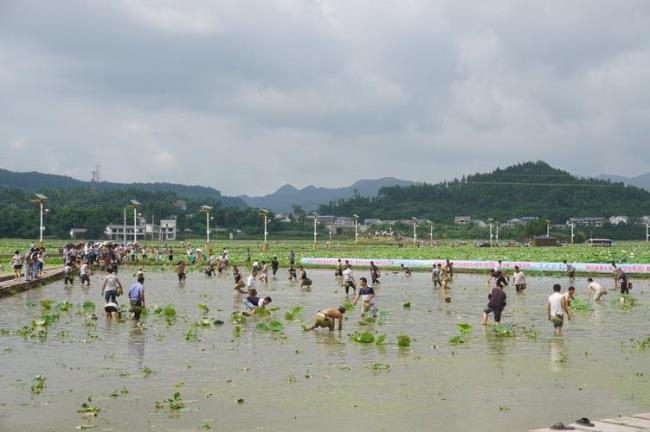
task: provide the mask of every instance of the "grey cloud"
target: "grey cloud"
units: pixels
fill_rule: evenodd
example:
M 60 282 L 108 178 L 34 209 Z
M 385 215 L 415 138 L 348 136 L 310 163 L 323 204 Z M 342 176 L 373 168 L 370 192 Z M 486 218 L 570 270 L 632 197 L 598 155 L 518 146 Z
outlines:
M 416 180 L 433 181 L 529 159 L 542 159 L 578 174 L 630 174 L 650 171 L 650 157 L 645 149 L 650 117 L 650 4 L 644 1 L 606 2 L 499 1 L 484 3 L 457 1 L 264 1 L 220 2 L 204 0 L 87 2 L 80 0 L 45 2 L 12 0 L 0 6 L 0 99 L 11 102 L 0 106 L 0 148 L 6 169 L 58 171 L 87 179 L 94 163 L 102 164 L 105 177 L 112 180 L 173 181 L 210 184 L 228 193 L 264 194 L 283 184 L 341 186 L 360 178 L 393 176 Z

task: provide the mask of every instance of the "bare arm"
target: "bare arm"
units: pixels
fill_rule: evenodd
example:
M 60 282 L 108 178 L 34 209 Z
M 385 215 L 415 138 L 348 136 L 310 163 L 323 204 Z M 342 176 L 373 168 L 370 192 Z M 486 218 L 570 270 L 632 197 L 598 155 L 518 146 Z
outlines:
M 338 319 L 338 324 L 339 322 L 338 329 L 340 332 L 342 329 L 342 324 L 343 318 L 341 315 Z
M 570 316 L 569 311 L 567 306 L 567 302 L 566 298 L 563 298 L 562 301 L 562 308 L 567 317 L 567 320 L 571 321 L 570 320 Z
M 550 304 L 551 303 L 547 304 L 546 308 L 547 312 L 548 320 L 551 320 L 551 308 Z
M 353 301 L 353 305 L 357 306 L 356 305 L 360 297 L 360 294 L 357 292 Z

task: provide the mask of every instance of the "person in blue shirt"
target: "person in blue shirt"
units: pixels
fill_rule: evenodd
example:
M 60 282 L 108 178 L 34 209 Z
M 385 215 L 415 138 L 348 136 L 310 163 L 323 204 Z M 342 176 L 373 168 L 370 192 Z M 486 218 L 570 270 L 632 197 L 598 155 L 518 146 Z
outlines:
M 129 288 L 128 295 L 130 303 L 130 310 L 133 314 L 134 321 L 139 321 L 142 310 L 145 306 L 144 275 L 139 275 L 137 281 Z
M 360 283 L 360 288 L 352 304 L 356 306 L 356 305 L 359 300 L 363 301 L 362 317 L 366 312 L 370 312 L 375 319 L 377 316 L 377 310 L 375 302 L 375 293 L 373 288 L 367 285 L 367 279 L 363 277 L 359 279 Z

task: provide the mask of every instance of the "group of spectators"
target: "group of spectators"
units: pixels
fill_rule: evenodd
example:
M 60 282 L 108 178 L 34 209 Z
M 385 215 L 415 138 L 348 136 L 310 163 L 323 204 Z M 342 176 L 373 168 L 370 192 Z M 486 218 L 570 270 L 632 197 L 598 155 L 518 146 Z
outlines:
M 19 281 L 24 275 L 24 280 L 27 281 L 38 279 L 41 275 L 44 267 L 45 259 L 45 247 L 36 247 L 32 243 L 29 249 L 22 255 L 19 250 L 16 250 L 11 260 L 12 268 L 14 272 L 14 280 Z

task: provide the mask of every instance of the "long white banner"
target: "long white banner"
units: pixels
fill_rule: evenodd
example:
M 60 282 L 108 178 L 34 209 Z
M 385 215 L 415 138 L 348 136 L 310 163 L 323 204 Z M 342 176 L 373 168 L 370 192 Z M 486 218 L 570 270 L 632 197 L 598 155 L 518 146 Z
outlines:
M 369 266 L 370 260 L 380 267 L 398 267 L 402 264 L 407 267 L 414 268 L 430 268 L 435 264 L 440 263 L 444 265 L 446 261 L 441 259 L 431 260 L 393 259 L 371 259 L 345 258 L 341 257 L 342 262 L 348 261 L 354 266 Z M 503 261 L 500 268 L 507 269 L 512 269 L 517 265 L 523 270 L 563 272 L 566 271 L 566 264 L 555 262 L 535 262 Z M 449 260 L 453 263 L 453 267 L 458 269 L 487 270 L 493 268 L 497 265 L 497 261 Z M 613 268 L 611 263 L 606 264 L 600 263 L 571 263 L 578 272 L 595 273 L 613 273 Z M 333 258 L 303 257 L 300 262 L 305 265 L 324 266 L 336 266 L 338 258 Z M 650 263 L 646 264 L 616 264 L 627 273 L 639 273 L 650 274 Z

